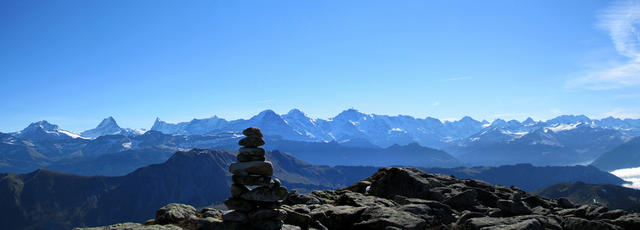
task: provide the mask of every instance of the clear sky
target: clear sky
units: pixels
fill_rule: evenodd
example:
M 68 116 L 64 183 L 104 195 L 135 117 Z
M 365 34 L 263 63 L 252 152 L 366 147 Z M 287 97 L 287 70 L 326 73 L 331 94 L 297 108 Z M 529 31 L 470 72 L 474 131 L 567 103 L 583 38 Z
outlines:
M 369 113 L 451 119 L 469 115 L 477 119 L 547 119 L 562 114 L 583 114 L 596 118 L 612 115 L 618 117 L 640 117 L 640 44 L 637 24 L 640 20 L 640 3 L 631 1 L 614 2 L 597 0 L 549 1 L 201 1 L 48 1 L 0 0 L 0 132 L 19 131 L 31 122 L 44 119 L 76 132 L 95 127 L 102 118 L 113 115 L 123 127 L 149 128 L 156 117 L 169 121 L 182 121 L 216 115 L 228 119 L 247 118 L 267 108 L 282 114 L 297 107 L 312 117 L 329 118 L 350 107 Z

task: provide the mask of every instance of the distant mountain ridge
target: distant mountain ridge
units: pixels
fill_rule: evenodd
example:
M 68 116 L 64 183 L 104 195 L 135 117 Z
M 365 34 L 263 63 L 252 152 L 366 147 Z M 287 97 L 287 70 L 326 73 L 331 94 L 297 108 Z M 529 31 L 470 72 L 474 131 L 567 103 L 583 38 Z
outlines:
M 549 186 L 534 192 L 535 194 L 550 198 L 558 198 L 563 197 L 567 198 L 574 203 L 582 205 L 589 204 L 601 204 L 606 206 L 611 209 L 622 209 L 633 212 L 640 212 L 640 190 L 633 189 L 615 185 L 607 184 L 596 184 L 581 182 L 574 182 L 570 183 L 560 183 Z
M 395 145 L 405 146 L 414 143 L 424 147 L 442 150 L 468 165 L 484 165 L 495 166 L 507 164 L 530 163 L 538 166 L 588 164 L 602 154 L 611 150 L 639 134 L 640 120 L 611 118 L 591 119 L 583 115 L 564 115 L 545 121 L 536 121 L 530 118 L 523 121 L 497 119 L 492 122 L 474 120 L 469 116 L 456 121 L 444 121 L 429 117 L 422 119 L 404 115 L 392 116 L 361 113 L 354 109 L 347 109 L 331 119 L 313 119 L 295 108 L 286 114 L 280 115 L 271 110 L 266 110 L 248 119 L 226 120 L 217 116 L 173 124 L 157 119 L 150 131 L 133 130 L 120 127 L 112 117 L 106 118 L 95 128 L 78 135 L 62 129 L 45 121 L 33 123 L 22 131 L 8 134 L 0 145 L 0 151 L 6 148 L 8 153 L 20 151 L 28 153 L 20 155 L 0 154 L 0 167 L 17 165 L 30 161 L 40 161 L 44 166 L 49 159 L 55 161 L 65 157 L 88 156 L 107 151 L 116 152 L 142 148 L 137 141 L 116 140 L 108 136 L 124 136 L 134 140 L 149 139 L 146 143 L 165 144 L 171 151 L 184 150 L 195 147 L 217 148 L 231 142 L 244 128 L 252 126 L 261 128 L 269 139 L 275 140 L 317 143 L 337 143 L 345 147 L 374 149 L 391 147 Z M 296 155 L 313 163 L 326 163 L 323 161 L 313 162 L 313 158 L 327 160 L 319 156 Z M 400 165 L 428 166 L 404 161 L 400 161 Z M 445 162 L 441 167 L 456 166 Z M 307 152 L 288 151 L 295 155 Z M 122 142 L 116 145 L 106 140 Z M 89 149 L 81 149 L 90 142 Z M 102 149 L 97 152 L 83 151 Z
M 456 121 L 444 121 L 433 117 L 419 118 L 403 115 L 392 116 L 386 115 L 366 114 L 354 109 L 348 109 L 329 119 L 314 119 L 297 109 L 292 109 L 288 113 L 280 115 L 271 110 L 266 110 L 248 119 L 227 120 L 216 116 L 203 119 L 194 119 L 188 122 L 168 123 L 157 118 L 150 130 L 158 131 L 168 134 L 197 135 L 227 133 L 238 133 L 244 128 L 252 126 L 259 127 L 272 135 L 276 135 L 288 140 L 323 142 L 337 141 L 344 142 L 354 139 L 364 140 L 382 147 L 387 147 L 397 143 L 402 145 L 415 142 L 421 145 L 436 148 L 441 148 L 452 145 L 466 144 L 483 139 L 508 140 L 514 140 L 539 130 L 549 130 L 557 133 L 574 129 L 580 126 L 618 131 L 624 137 L 640 136 L 640 119 L 624 119 L 609 117 L 601 119 L 592 119 L 582 115 L 562 115 L 546 121 L 536 121 L 531 118 L 522 121 L 497 119 L 492 122 L 478 121 L 470 117 L 466 116 Z M 119 134 L 129 136 L 142 134 L 146 131 L 119 127 L 113 117 L 106 117 L 97 127 L 78 134 L 63 130 L 45 121 L 41 121 L 33 124 L 41 126 L 51 133 L 53 129 L 58 129 L 60 134 L 72 137 L 95 138 L 106 135 L 114 135 Z M 29 130 L 25 129 L 12 135 L 19 135 Z
M 494 184 L 509 186 L 514 185 L 526 191 L 532 191 L 544 188 L 557 183 L 566 182 L 573 182 L 580 181 L 593 184 L 602 184 L 621 185 L 628 182 L 612 174 L 598 170 L 595 166 L 554 166 L 536 167 L 530 164 L 519 164 L 515 165 L 507 165 L 496 167 L 447 168 L 419 168 L 427 173 L 433 173 L 449 175 L 453 175 L 458 178 L 470 178 L 485 181 Z
M 631 140 L 609 151 L 604 153 L 594 160 L 593 165 L 603 170 L 611 171 L 616 169 L 640 167 L 640 137 L 636 137 Z
M 166 134 L 152 130 L 140 135 L 127 136 L 122 134 L 101 136 L 95 139 L 75 138 L 69 137 L 63 140 L 53 139 L 25 139 L 7 134 L 0 135 L 0 172 L 24 173 L 40 168 L 47 168 L 62 172 L 89 176 L 94 175 L 119 176 L 130 172 L 140 167 L 165 161 L 176 151 L 186 151 L 190 149 L 197 148 L 232 150 L 237 149 L 238 135 L 233 133 L 197 135 Z M 386 148 L 382 148 L 372 145 L 368 147 L 351 147 L 349 142 L 338 143 L 334 142 L 309 142 L 285 140 L 273 136 L 265 138 L 268 144 L 263 147 L 269 150 L 281 150 L 296 156 L 300 159 L 309 161 L 315 164 L 383 166 L 394 164 L 410 165 L 428 167 L 447 167 L 460 166 L 460 162 L 448 153 L 415 144 L 402 146 L 396 145 Z
M 464 143 L 481 138 L 483 132 L 492 131 L 499 133 L 506 140 L 513 140 L 538 130 L 550 130 L 554 132 L 561 132 L 574 129 L 579 126 L 619 131 L 621 136 L 640 136 L 640 119 L 622 119 L 610 117 L 602 119 L 591 119 L 583 115 L 564 115 L 545 121 L 535 121 L 529 118 L 521 122 L 516 120 L 505 121 L 499 118 L 490 123 L 486 121 L 477 121 L 470 117 L 464 117 L 457 121 L 444 121 L 430 117 L 424 119 L 401 115 L 395 116 L 368 114 L 362 113 L 354 109 L 345 110 L 336 116 L 327 120 L 311 118 L 298 109 L 293 109 L 286 114 L 279 115 L 271 110 L 266 110 L 247 120 L 241 119 L 228 121 L 216 116 L 206 119 L 195 119 L 189 122 L 182 122 L 174 124 L 157 119 L 151 129 L 165 133 L 184 134 L 200 134 L 226 132 L 238 132 L 242 127 L 255 126 L 264 126 L 268 133 L 276 134 L 287 140 L 316 141 L 336 141 L 341 142 L 353 139 L 364 139 L 378 146 L 385 147 L 395 144 L 405 144 L 416 142 L 424 146 L 439 148 L 460 142 Z

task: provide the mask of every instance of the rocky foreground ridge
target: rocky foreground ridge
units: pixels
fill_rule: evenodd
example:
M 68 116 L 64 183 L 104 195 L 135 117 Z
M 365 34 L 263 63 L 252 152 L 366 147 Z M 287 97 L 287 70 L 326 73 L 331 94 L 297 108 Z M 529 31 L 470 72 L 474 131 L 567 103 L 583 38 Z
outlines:
M 576 206 L 566 199 L 549 199 L 527 193 L 515 187 L 495 186 L 482 181 L 467 179 L 458 179 L 451 176 L 426 173 L 414 168 L 383 168 L 370 177 L 346 188 L 335 190 L 320 190 L 307 194 L 300 194 L 293 191 L 288 194 L 280 208 L 287 212 L 282 229 L 524 229 L 640 229 L 640 213 L 628 213 L 622 210 L 608 210 L 606 206 L 588 205 Z M 235 229 L 237 225 L 221 220 L 226 211 L 209 208 L 198 210 L 191 206 L 182 204 L 170 204 L 157 211 L 156 218 L 148 221 L 144 224 L 126 223 L 89 229 Z

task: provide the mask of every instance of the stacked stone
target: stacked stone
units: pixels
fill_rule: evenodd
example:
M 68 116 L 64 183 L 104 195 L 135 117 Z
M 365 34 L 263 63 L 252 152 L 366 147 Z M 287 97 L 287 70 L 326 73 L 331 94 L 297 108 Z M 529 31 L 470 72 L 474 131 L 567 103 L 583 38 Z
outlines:
M 273 172 L 273 164 L 265 159 L 265 150 L 260 147 L 266 143 L 262 140 L 263 135 L 258 128 L 251 127 L 244 130 L 243 133 L 246 137 L 239 141 L 239 145 L 244 146 L 239 151 L 237 158 L 239 162 L 231 164 L 229 170 L 233 174 L 232 179 L 233 183 L 230 190 L 232 197 L 226 200 L 225 204 L 231 211 L 225 213 L 222 217 L 225 222 L 229 221 L 235 224 L 242 229 L 262 229 L 267 230 L 276 229 L 280 229 L 286 216 L 286 211 L 279 209 L 281 202 L 288 193 L 286 188 L 280 185 L 280 181 L 276 178 L 272 178 Z

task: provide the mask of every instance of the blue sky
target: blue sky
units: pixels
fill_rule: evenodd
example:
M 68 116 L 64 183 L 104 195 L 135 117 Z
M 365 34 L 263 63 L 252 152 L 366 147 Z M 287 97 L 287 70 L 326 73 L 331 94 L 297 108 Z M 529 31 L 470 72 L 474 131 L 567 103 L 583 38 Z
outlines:
M 267 108 L 283 114 L 292 108 L 299 108 L 312 117 L 327 118 L 351 107 L 367 113 L 455 119 L 468 115 L 478 119 L 547 119 L 562 114 L 583 114 L 597 118 L 612 115 L 618 117 L 640 117 L 640 43 L 636 24 L 640 19 L 640 3 L 631 1 L 577 1 L 0 1 L 0 132 L 18 131 L 33 121 L 46 119 L 72 131 L 81 131 L 95 126 L 103 117 L 112 116 L 124 127 L 149 128 L 156 117 L 169 121 L 181 121 L 217 115 L 228 119 L 247 118 Z

